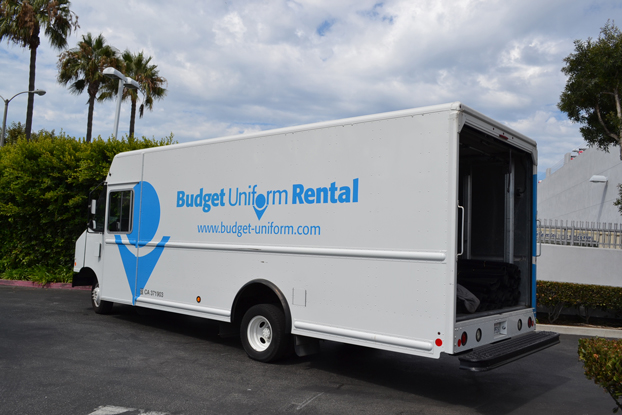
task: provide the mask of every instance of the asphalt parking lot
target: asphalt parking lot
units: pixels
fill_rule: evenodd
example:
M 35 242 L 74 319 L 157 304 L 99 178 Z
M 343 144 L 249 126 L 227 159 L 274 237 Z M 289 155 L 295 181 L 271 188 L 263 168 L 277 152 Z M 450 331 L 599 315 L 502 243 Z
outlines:
M 333 414 L 610 414 L 614 402 L 598 386 L 584 377 L 582 366 L 577 357 L 578 336 L 562 335 L 561 344 L 490 372 L 472 373 L 459 370 L 457 359 L 448 355 L 435 360 L 329 342 L 322 343 L 322 353 L 304 358 L 294 357 L 276 364 L 261 364 L 246 357 L 238 338 L 219 338 L 217 324 L 201 319 L 146 310 L 138 312 L 132 307 L 115 305 L 112 316 L 97 315 L 91 311 L 88 291 L 56 290 L 0 286 L 0 414 L 270 414 L 274 413 Z

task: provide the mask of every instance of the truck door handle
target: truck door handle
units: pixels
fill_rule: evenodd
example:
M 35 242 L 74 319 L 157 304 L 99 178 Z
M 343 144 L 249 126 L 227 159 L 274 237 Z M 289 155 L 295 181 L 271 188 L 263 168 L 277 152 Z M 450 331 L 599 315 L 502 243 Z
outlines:
M 540 237 L 540 233 L 542 228 L 541 221 L 540 219 L 537 219 L 536 222 L 538 225 L 536 228 L 536 237 L 538 241 L 538 243 L 536 249 L 536 255 L 534 256 L 538 257 L 541 256 L 542 244 L 542 237 Z
M 456 255 L 459 256 L 463 255 L 464 251 L 464 231 L 465 215 L 465 211 L 463 206 L 458 205 L 458 210 L 459 208 L 462 212 L 461 223 L 461 235 L 460 252 Z

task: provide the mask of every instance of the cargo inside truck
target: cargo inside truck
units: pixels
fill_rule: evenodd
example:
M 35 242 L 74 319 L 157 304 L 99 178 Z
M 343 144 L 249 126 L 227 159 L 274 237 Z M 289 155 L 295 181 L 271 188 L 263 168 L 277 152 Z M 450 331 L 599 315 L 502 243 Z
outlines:
M 458 224 L 457 296 L 456 320 L 460 321 L 498 313 L 532 307 L 531 288 L 532 278 L 533 162 L 532 155 L 511 144 L 512 137 L 506 137 L 502 133 L 495 137 L 465 124 L 460 134 L 458 195 L 459 199 Z

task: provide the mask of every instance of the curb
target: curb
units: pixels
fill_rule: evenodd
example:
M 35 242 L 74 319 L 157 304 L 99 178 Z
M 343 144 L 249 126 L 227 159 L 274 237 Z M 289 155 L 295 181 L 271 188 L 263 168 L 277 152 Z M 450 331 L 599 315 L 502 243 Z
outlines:
M 622 339 L 622 329 L 608 328 L 594 327 L 572 326 L 553 325 L 543 324 L 538 324 L 536 331 L 552 331 L 561 334 L 579 335 L 580 336 L 609 338 Z
M 91 287 L 82 286 L 76 287 L 72 287 L 72 283 L 52 283 L 42 284 L 30 281 L 16 280 L 6 280 L 0 279 L 0 286 L 13 286 L 35 288 L 60 289 L 82 290 L 86 290 L 90 291 Z

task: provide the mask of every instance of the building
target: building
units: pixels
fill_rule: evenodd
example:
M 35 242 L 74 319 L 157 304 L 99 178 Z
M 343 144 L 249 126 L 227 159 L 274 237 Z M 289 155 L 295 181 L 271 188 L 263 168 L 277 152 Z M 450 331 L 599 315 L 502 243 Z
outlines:
M 618 147 L 613 147 L 609 153 L 603 151 L 596 148 L 578 149 L 566 154 L 563 161 L 552 168 L 547 169 L 545 178 L 539 182 L 537 205 L 539 219 L 592 222 L 618 223 L 622 222 L 622 216 L 617 207 L 613 204 L 619 196 L 618 184 L 622 183 L 622 164 Z

